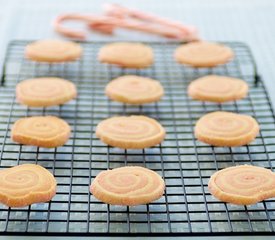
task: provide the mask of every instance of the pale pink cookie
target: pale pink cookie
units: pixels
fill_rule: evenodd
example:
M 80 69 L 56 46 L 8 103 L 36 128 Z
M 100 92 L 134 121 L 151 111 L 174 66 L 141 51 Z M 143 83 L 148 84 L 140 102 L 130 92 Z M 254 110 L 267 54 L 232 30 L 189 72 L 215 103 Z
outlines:
M 174 54 L 175 58 L 177 62 L 195 67 L 214 67 L 218 65 L 226 63 L 233 59 L 234 55 L 232 49 L 222 44 L 206 42 L 199 41 L 197 42 L 193 42 L 186 44 L 184 44 L 177 48 Z
M 39 62 L 63 62 L 72 61 L 76 60 L 80 58 L 82 54 L 82 47 L 78 44 L 73 42 L 58 40 L 49 39 L 51 40 L 41 40 L 33 42 L 27 45 L 25 49 L 25 56 L 29 59 Z
M 248 84 L 244 81 L 240 79 L 229 77 L 213 75 L 209 75 L 197 79 L 191 82 L 188 88 L 188 95 L 194 99 L 203 101 L 207 101 L 221 103 L 236 100 L 242 99 L 242 98 L 246 97 L 248 90 Z
M 151 118 L 144 116 L 121 116 L 117 117 L 112 117 L 103 121 L 99 123 L 96 129 L 96 136 L 100 138 L 101 141 L 111 146 L 126 149 L 141 149 L 154 146 L 161 143 L 165 137 L 165 129 L 155 120 Z
M 56 187 L 57 183 L 53 175 L 46 169 L 38 165 L 32 164 L 25 164 L 21 165 L 2 170 L 0 172 L 0 202 L 10 207 L 22 207 L 27 206 L 34 203 L 46 202 L 51 200 L 55 196 L 56 192 Z
M 124 103 L 133 104 L 141 104 L 150 103 L 154 102 L 159 101 L 164 94 L 163 86 L 157 81 L 149 78 L 132 75 L 124 75 L 126 76 L 119 77 L 113 80 L 106 86 L 105 91 L 106 95 L 113 100 Z
M 32 107 L 45 107 L 63 104 L 77 96 L 77 91 L 75 85 L 71 82 L 67 80 L 59 78 L 49 77 L 42 78 L 38 78 L 28 79 L 21 82 L 16 86 L 16 96 L 19 103 Z
M 51 116 L 35 116 L 31 117 L 28 117 L 17 120 L 13 126 L 12 125 L 11 136 L 12 140 L 21 144 L 27 145 L 31 145 L 40 147 L 51 148 L 58 147 L 64 145 L 68 140 L 70 136 L 71 129 L 67 122 L 57 117 Z
M 259 126 L 256 120 L 250 116 L 228 112 L 217 111 L 217 112 L 208 113 L 200 118 L 197 122 L 195 128 L 195 135 L 197 139 L 203 142 L 210 144 L 214 146 L 227 146 L 229 147 L 246 145 L 253 141 L 259 133 Z
M 111 43 L 104 46 L 100 49 L 98 56 L 99 61 L 103 63 L 105 63 L 114 64 L 124 68 L 145 68 L 150 66 L 153 62 L 153 52 L 152 48 L 144 44 L 140 43 L 120 42 L 116 42 L 118 43 Z
M 218 171 L 211 176 L 208 186 L 210 192 L 213 196 L 222 201 L 240 205 L 245 205 L 254 204 L 268 198 L 275 197 L 275 174 L 271 171 L 267 169 L 261 167 L 245 165 L 239 165 L 241 166 L 229 167 L 222 170 Z
M 127 167 L 122 167 L 111 170 L 102 171 L 102 172 L 98 174 L 91 184 L 90 189 L 91 193 L 99 200 L 105 203 L 116 205 L 123 205 L 132 206 L 137 205 L 146 204 L 158 199 L 164 194 L 165 184 L 163 180 L 158 174 L 151 170 L 146 168 L 135 166 L 129 166 Z

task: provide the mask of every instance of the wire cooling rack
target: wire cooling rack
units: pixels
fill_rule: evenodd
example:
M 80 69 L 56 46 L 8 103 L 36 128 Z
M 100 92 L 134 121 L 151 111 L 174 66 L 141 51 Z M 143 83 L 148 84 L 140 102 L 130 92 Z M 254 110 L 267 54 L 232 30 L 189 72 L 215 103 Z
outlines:
M 275 200 L 271 199 L 249 206 L 238 206 L 221 202 L 211 196 L 207 187 L 209 177 L 217 170 L 240 164 L 250 164 L 273 169 L 275 161 L 275 120 L 273 111 L 263 83 L 257 74 L 255 63 L 248 47 L 244 43 L 232 42 L 225 43 L 234 50 L 236 57 L 231 63 L 211 69 L 194 69 L 177 64 L 173 59 L 173 52 L 179 43 L 148 43 L 153 47 L 155 55 L 155 64 L 148 69 L 138 70 L 121 69 L 114 66 L 109 66 L 99 63 L 96 58 L 97 53 L 103 42 L 82 43 L 84 50 L 84 57 L 76 62 L 61 64 L 49 64 L 35 63 L 24 59 L 24 48 L 28 41 L 12 41 L 7 51 L 0 93 L 0 165 L 1 169 L 25 163 L 36 163 L 45 167 L 53 173 L 58 183 L 57 193 L 51 202 L 32 205 L 24 208 L 10 208 L 0 205 L 0 234 L 35 235 L 103 235 L 107 236 L 118 235 L 185 235 L 189 236 L 204 235 L 274 234 L 275 224 Z M 138 165 L 147 167 L 159 173 L 165 179 L 166 191 L 162 198 L 150 204 L 132 207 L 106 205 L 96 200 L 89 192 L 89 186 L 92 180 L 100 171 L 126 165 Z M 165 127 L 167 134 L 165 141 L 159 146 L 142 150 L 123 150 L 107 146 L 98 140 L 94 134 L 96 125 L 103 119 L 115 115 L 129 115 L 131 114 L 142 114 L 155 118 Z M 251 115 L 257 119 L 261 128 L 261 132 L 255 141 L 247 146 L 230 148 L 226 147 L 212 147 L 197 141 L 193 134 L 193 127 L 198 118 L 204 114 L 216 110 L 232 111 Z M 17 119 L 34 115 L 56 115 L 66 120 L 72 126 L 72 136 L 65 146 L 53 149 L 24 146 L 13 143 L 10 138 L 10 128 Z M 24 79 L 41 76 L 56 76 L 68 79 L 75 83 L 79 93 L 78 98 L 62 106 L 43 108 L 27 108 L 16 103 L 14 94 L 16 83 Z M 163 84 L 166 94 L 161 102 L 142 106 L 125 105 L 108 100 L 104 93 L 104 87 L 110 80 L 124 74 L 136 74 L 157 79 Z M 190 81 L 206 74 L 217 74 L 238 77 L 246 80 L 250 88 L 248 97 L 239 101 L 222 104 L 209 103 L 191 100 L 185 92 Z

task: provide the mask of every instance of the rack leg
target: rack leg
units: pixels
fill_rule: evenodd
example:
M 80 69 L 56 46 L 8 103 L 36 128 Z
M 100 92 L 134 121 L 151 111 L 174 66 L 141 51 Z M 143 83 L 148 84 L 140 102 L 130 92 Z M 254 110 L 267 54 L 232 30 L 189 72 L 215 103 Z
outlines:
M 257 87 L 259 82 L 261 79 L 260 74 L 259 76 L 256 72 L 255 74 L 254 77 L 254 83 L 255 87 Z
M 1 79 L 1 86 L 4 86 L 5 82 L 6 74 L 6 63 L 3 64 Z

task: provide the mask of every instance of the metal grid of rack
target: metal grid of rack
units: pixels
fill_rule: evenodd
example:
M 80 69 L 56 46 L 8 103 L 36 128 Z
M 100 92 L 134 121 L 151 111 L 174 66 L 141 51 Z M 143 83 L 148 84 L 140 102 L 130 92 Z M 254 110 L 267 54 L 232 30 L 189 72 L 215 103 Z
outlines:
M 228 64 L 211 69 L 194 69 L 177 64 L 173 58 L 173 51 L 180 43 L 148 43 L 154 48 L 155 62 L 152 67 L 140 70 L 123 69 L 98 63 L 96 56 L 98 51 L 105 42 L 95 42 L 81 43 L 84 49 L 84 56 L 77 62 L 55 64 L 35 63 L 24 59 L 24 48 L 28 41 L 12 41 L 7 51 L 0 93 L 0 169 L 26 163 L 36 163 L 42 165 L 53 173 L 58 183 L 57 193 L 51 202 L 32 205 L 24 208 L 10 208 L 0 205 L 0 234 L 45 235 L 129 235 L 203 235 L 266 234 L 274 234 L 275 224 L 275 200 L 271 199 L 249 206 L 239 206 L 223 203 L 212 197 L 207 188 L 209 177 L 216 171 L 223 168 L 240 164 L 250 164 L 273 169 L 275 162 L 275 117 L 264 84 L 258 76 L 253 58 L 249 49 L 245 44 L 236 42 L 225 43 L 233 49 L 236 55 L 234 60 Z M 90 181 L 103 169 L 119 167 L 126 165 L 138 165 L 147 167 L 159 173 L 165 179 L 166 191 L 162 198 L 150 204 L 131 207 L 107 205 L 96 200 L 89 192 Z M 157 119 L 166 129 L 167 137 L 161 145 L 143 150 L 125 150 L 109 147 L 100 142 L 94 134 L 96 125 L 103 119 L 115 115 L 130 115 L 133 114 L 143 114 Z M 226 147 L 213 147 L 197 141 L 193 134 L 193 127 L 197 119 L 205 113 L 216 110 L 232 111 L 251 115 L 257 119 L 261 128 L 260 134 L 253 143 L 247 146 L 230 148 Z M 62 147 L 50 149 L 19 145 L 12 142 L 10 138 L 10 128 L 17 119 L 35 115 L 53 115 L 61 117 L 71 125 L 72 135 L 68 143 Z M 64 105 L 46 108 L 28 108 L 17 103 L 15 99 L 15 84 L 24 79 L 40 76 L 57 76 L 71 80 L 76 84 L 79 94 L 78 98 Z M 166 94 L 161 102 L 140 106 L 126 105 L 110 101 L 104 94 L 104 87 L 111 79 L 124 74 L 136 74 L 157 79 L 163 84 Z M 250 89 L 248 97 L 239 101 L 222 104 L 218 104 L 194 101 L 187 96 L 186 89 L 191 80 L 207 74 L 218 74 L 242 78 L 248 82 Z

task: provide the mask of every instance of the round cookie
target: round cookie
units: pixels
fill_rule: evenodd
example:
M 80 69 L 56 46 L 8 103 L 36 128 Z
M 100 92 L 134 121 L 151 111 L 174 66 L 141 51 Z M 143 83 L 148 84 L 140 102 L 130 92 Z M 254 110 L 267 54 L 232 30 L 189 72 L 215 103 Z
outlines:
M 211 194 L 218 199 L 222 201 L 240 205 L 245 205 L 254 204 L 268 198 L 275 197 L 275 174 L 271 171 L 267 169 L 260 167 L 245 165 L 239 165 L 241 166 L 229 167 L 222 170 L 218 171 L 212 175 L 208 184 L 208 188 Z
M 38 165 L 32 164 L 24 164 L 21 165 L 2 170 L 0 172 L 0 202 L 10 207 L 22 207 L 27 206 L 34 203 L 46 202 L 52 199 L 56 193 L 56 187 L 57 183 L 53 175 L 46 169 Z
M 228 47 L 221 44 L 206 42 L 193 42 L 182 45 L 175 50 L 174 56 L 177 62 L 195 67 L 214 67 L 221 64 L 224 64 L 230 61 L 234 56 L 232 49 Z
M 52 40 L 41 40 L 33 42 L 27 45 L 25 49 L 25 56 L 29 59 L 39 62 L 63 62 L 72 61 L 76 60 L 80 58 L 82 54 L 82 48 L 79 44 L 72 42 L 68 41 L 56 40 L 50 39 Z
M 112 117 L 103 121 L 99 123 L 96 129 L 96 136 L 100 138 L 101 141 L 111 146 L 126 149 L 141 149 L 154 146 L 161 143 L 165 137 L 165 131 L 163 127 L 155 120 L 151 118 L 144 116 L 120 116 L 118 117 Z
M 71 130 L 69 125 L 63 120 L 59 118 L 52 116 L 36 116 L 32 117 L 28 117 L 17 120 L 13 126 L 11 132 L 11 137 L 13 141 L 21 144 L 28 145 L 38 146 L 39 147 L 52 148 L 64 145 L 67 141 L 69 139 Z
M 152 65 L 154 56 L 153 57 L 153 52 L 152 48 L 148 46 L 141 43 L 119 42 L 115 43 L 111 43 L 104 46 L 100 49 L 98 56 L 99 61 L 103 63 L 115 64 L 116 65 L 125 68 L 144 68 L 148 67 Z
M 259 126 L 256 120 L 250 116 L 228 112 L 217 111 L 205 115 L 198 120 L 195 126 L 195 135 L 197 139 L 205 143 L 215 146 L 229 146 L 227 147 L 240 146 L 245 145 L 251 142 L 255 139 L 259 132 Z
M 91 193 L 99 200 L 105 203 L 116 205 L 124 205 L 131 206 L 149 203 L 159 198 L 164 194 L 165 184 L 163 180 L 158 174 L 151 170 L 146 168 L 135 166 L 128 166 L 126 167 L 122 167 L 111 170 L 108 170 L 100 172 L 93 181 L 90 187 Z
M 21 103 L 30 107 L 45 107 L 63 104 L 77 96 L 77 91 L 75 85 L 71 82 L 65 79 L 49 77 L 41 78 L 28 79 L 21 82 L 16 86 L 16 93 L 17 101 Z
M 244 81 L 240 79 L 222 76 L 212 75 L 208 75 L 210 76 L 205 76 L 192 81 L 188 87 L 188 95 L 192 98 L 197 100 L 214 102 L 221 103 L 241 99 L 247 96 L 248 88 L 248 84 Z
M 133 104 L 141 104 L 150 103 L 154 102 L 159 101 L 164 94 L 163 86 L 157 81 L 149 78 L 132 75 L 126 75 L 113 80 L 106 86 L 105 91 L 106 95 L 113 100 L 124 103 Z

